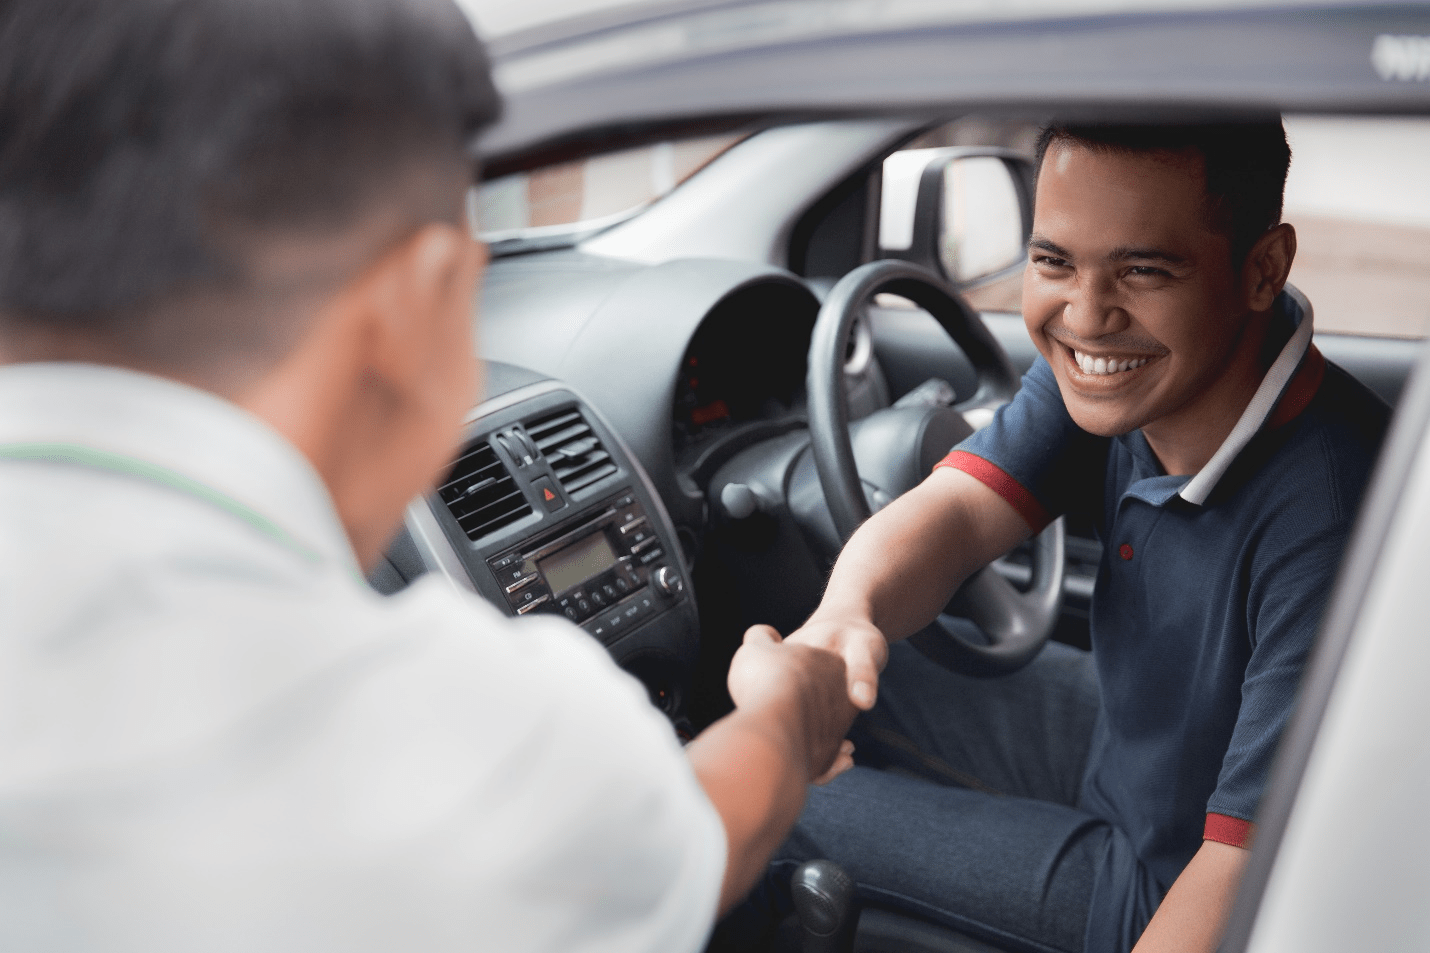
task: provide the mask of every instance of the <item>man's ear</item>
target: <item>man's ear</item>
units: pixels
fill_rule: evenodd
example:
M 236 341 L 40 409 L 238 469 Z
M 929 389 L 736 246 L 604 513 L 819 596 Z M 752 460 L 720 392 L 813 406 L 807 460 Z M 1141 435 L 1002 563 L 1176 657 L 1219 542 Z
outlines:
M 1296 234 L 1292 225 L 1282 222 L 1260 237 L 1247 256 L 1242 276 L 1242 289 L 1249 309 L 1256 312 L 1268 311 L 1287 281 L 1297 248 Z
M 465 321 L 471 305 L 467 299 L 474 254 L 472 239 L 455 227 L 444 223 L 431 223 L 416 230 L 382 256 L 369 274 L 368 305 L 372 312 L 370 369 L 385 377 L 404 381 L 428 361 L 430 342 L 442 336 L 442 322 L 452 319 L 454 308 Z

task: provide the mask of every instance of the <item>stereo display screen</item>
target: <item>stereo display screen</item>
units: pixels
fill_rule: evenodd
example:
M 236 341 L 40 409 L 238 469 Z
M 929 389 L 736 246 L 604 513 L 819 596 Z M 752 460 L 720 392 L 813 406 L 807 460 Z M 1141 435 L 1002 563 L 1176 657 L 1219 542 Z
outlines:
M 618 558 L 604 531 L 597 531 L 577 542 L 539 561 L 538 566 L 553 594 L 562 592 L 616 565 Z

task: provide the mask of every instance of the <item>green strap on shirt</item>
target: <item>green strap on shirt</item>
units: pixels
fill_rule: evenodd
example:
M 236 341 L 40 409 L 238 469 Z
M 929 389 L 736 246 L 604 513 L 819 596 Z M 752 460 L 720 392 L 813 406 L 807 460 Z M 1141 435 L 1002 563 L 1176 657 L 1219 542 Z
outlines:
M 324 557 L 316 550 L 299 541 L 283 528 L 268 518 L 210 486 L 167 468 L 121 454 L 74 444 L 38 443 L 0 444 L 0 459 L 66 464 L 100 470 L 152 483 L 205 502 L 238 518 L 285 548 L 310 562 L 319 563 Z

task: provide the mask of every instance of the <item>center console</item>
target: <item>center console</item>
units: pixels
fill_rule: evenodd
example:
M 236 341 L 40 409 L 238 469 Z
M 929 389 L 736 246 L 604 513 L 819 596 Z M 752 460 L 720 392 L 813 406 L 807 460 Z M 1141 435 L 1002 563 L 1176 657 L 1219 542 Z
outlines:
M 408 508 L 407 529 L 427 570 L 441 573 L 515 617 L 547 613 L 565 618 L 605 645 L 617 662 L 642 680 L 654 701 L 681 729 L 684 721 L 684 695 L 698 650 L 698 622 L 678 541 L 664 509 L 640 467 L 592 407 L 560 385 L 493 364 L 499 395 L 483 402 L 469 419 L 460 456 L 435 493 Z

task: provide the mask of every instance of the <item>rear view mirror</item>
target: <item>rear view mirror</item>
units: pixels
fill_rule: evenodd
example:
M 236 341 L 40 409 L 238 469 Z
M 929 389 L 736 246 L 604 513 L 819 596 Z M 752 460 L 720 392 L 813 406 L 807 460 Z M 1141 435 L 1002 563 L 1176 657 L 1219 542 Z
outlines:
M 937 271 L 960 289 L 973 288 L 1005 277 L 1024 265 L 1032 215 L 1032 165 L 1027 159 L 1009 150 L 990 148 L 939 148 L 901 151 L 891 155 L 884 161 L 879 244 L 882 256 L 911 260 Z

